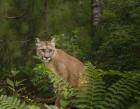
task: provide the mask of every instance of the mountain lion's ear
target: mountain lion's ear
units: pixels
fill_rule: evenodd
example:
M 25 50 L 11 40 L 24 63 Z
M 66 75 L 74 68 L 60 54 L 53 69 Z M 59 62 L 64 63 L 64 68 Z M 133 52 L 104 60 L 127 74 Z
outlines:
M 51 43 L 52 46 L 55 47 L 55 38 L 52 38 Z
M 35 39 L 36 43 L 39 43 L 41 41 L 39 40 L 41 39 L 37 38 Z

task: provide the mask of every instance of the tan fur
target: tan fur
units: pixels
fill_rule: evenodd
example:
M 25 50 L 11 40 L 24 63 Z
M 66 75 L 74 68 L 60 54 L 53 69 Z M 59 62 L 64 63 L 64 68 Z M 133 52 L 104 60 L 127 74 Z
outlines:
M 79 85 L 80 73 L 84 72 L 83 71 L 83 64 L 77 59 L 69 55 L 62 50 L 60 49 L 56 49 L 56 52 L 54 58 L 53 56 L 53 60 L 49 63 L 47 65 L 50 69 L 56 73 L 57 73 L 70 83 L 72 86 L 77 87 Z
M 53 46 L 52 45 L 53 54 L 50 61 L 49 62 L 42 59 L 43 62 L 47 65 L 49 69 L 55 73 L 59 74 L 62 77 L 67 81 L 74 87 L 78 87 L 79 85 L 79 83 L 80 77 L 84 70 L 84 66 L 82 62 L 81 62 L 77 59 L 75 57 L 71 56 L 62 50 L 61 49 L 57 49 Z M 46 48 L 49 46 L 50 48 L 50 45 L 51 41 L 45 42 L 46 41 L 41 41 L 39 42 L 37 42 L 37 44 L 42 43 L 42 47 L 43 47 Z M 37 47 L 37 53 L 40 48 L 41 50 L 41 45 L 39 49 L 39 47 Z M 47 43 L 45 45 L 45 47 L 44 47 L 44 43 L 41 42 L 43 42 Z M 38 52 L 37 54 L 39 55 Z

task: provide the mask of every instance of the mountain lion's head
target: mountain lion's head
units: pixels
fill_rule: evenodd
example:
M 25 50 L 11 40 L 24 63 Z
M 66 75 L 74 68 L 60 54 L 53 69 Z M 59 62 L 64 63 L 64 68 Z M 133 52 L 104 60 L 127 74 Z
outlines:
M 55 49 L 56 51 L 55 46 L 55 39 L 54 38 L 50 41 L 42 41 L 38 38 L 36 38 L 36 49 L 37 55 L 43 62 L 47 63 L 51 61 L 55 53 Z

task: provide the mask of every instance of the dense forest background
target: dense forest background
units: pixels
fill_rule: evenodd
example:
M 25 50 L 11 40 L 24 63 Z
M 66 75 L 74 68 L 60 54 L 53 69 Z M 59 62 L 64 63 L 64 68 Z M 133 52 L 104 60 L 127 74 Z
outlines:
M 42 96 L 48 96 L 50 92 L 50 88 L 44 86 L 46 81 L 44 82 L 39 82 L 34 84 L 32 81 L 37 81 L 43 74 L 35 74 L 32 70 L 38 62 L 35 57 L 36 54 L 35 49 L 35 38 L 38 37 L 44 40 L 51 40 L 52 36 L 56 38 L 57 47 L 62 49 L 68 53 L 78 58 L 83 62 L 89 61 L 99 69 L 108 70 L 112 70 L 124 72 L 131 72 L 132 75 L 139 74 L 140 68 L 140 14 L 140 4 L 139 0 L 74 0 L 0 0 L 0 75 L 1 83 L 0 88 L 4 91 L 0 91 L 8 95 L 12 95 L 10 90 L 6 88 L 7 84 L 6 79 L 10 78 L 12 81 L 14 76 L 18 80 L 27 79 L 24 83 L 26 90 L 20 95 L 28 95 L 30 85 L 29 87 L 29 82 L 36 91 L 29 95 L 38 94 Z M 107 76 L 107 79 L 105 80 L 111 84 L 116 81 L 119 80 L 120 76 L 113 76 L 110 81 Z M 133 104 L 139 100 L 134 100 L 134 102 L 128 103 Z M 114 108 L 103 108 L 106 109 L 116 109 Z M 44 87 L 39 88 L 40 84 Z M 46 83 L 49 86 L 50 83 Z M 121 108 L 115 108 L 118 109 L 123 109 Z

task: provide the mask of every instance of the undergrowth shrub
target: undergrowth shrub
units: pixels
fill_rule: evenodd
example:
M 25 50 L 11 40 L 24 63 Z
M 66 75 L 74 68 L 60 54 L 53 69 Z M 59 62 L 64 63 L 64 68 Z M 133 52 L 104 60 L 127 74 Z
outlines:
M 135 97 L 140 96 L 140 84 L 139 86 L 140 80 L 139 81 L 140 75 L 138 74 L 124 73 L 116 71 L 105 71 L 98 69 L 91 64 L 92 63 L 87 63 L 86 66 L 86 71 L 83 77 L 84 77 L 82 81 L 86 81 L 82 83 L 81 87 L 77 93 L 77 99 L 73 101 L 77 108 L 78 107 L 80 109 L 126 109 L 136 101 Z M 109 86 L 106 83 L 103 78 L 103 77 L 108 74 L 109 75 L 115 75 L 120 76 L 120 79 L 116 81 Z
M 81 81 L 81 84 L 78 90 L 73 89 L 69 84 L 58 75 L 52 72 L 43 64 L 38 64 L 35 68 L 34 70 L 37 72 L 41 72 L 46 75 L 50 78 L 50 80 L 53 84 L 54 91 L 57 97 L 58 96 L 62 96 L 64 97 L 61 101 L 61 107 L 64 108 L 70 104 L 73 106 L 78 108 L 79 109 L 125 109 L 136 103 L 139 100 L 136 98 L 140 96 L 140 84 L 139 86 L 140 81 L 140 77 L 139 73 L 126 72 L 114 71 L 112 70 L 104 71 L 100 69 L 98 69 L 90 63 L 87 63 L 85 66 L 85 72 L 82 77 L 80 83 Z M 108 81 L 107 81 L 103 78 L 108 75 L 110 75 L 112 78 L 117 76 L 118 77 L 115 81 L 108 85 Z
M 37 106 L 33 105 L 28 105 L 23 102 L 21 102 L 18 98 L 11 96 L 1 95 L 0 98 L 0 109 L 41 109 Z
M 60 104 L 62 108 L 66 107 L 67 106 L 71 103 L 71 99 L 74 95 L 74 89 L 70 86 L 68 82 L 63 79 L 63 78 L 56 74 L 52 72 L 43 64 L 38 64 L 35 68 L 34 70 L 37 72 L 41 72 L 46 75 L 47 75 L 53 85 L 54 91 L 56 96 L 62 97 L 61 101 L 60 99 Z
M 34 87 L 36 87 L 36 92 L 38 93 L 37 96 L 45 96 L 50 97 L 54 95 L 52 84 L 50 81 L 50 80 L 46 74 L 44 74 L 40 71 L 37 72 L 36 70 L 34 73 L 34 75 L 31 79 L 32 84 L 33 82 Z

